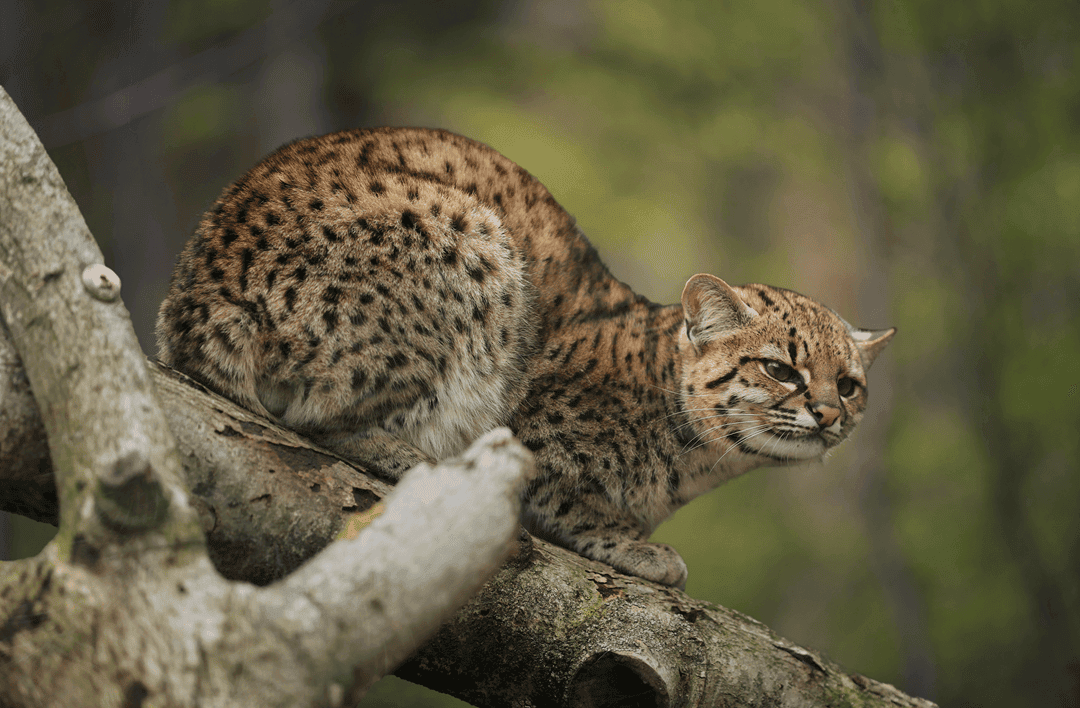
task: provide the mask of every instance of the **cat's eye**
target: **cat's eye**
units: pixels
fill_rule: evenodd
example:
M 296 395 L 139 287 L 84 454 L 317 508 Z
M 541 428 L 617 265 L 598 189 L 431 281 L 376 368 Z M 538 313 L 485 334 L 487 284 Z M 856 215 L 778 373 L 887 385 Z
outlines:
M 771 377 L 780 382 L 789 382 L 802 380 L 799 374 L 790 366 L 781 362 L 773 361 L 767 361 L 764 366 L 765 372 Z
M 854 394 L 858 385 L 851 377 L 841 377 L 837 383 L 837 390 L 840 396 L 846 398 Z

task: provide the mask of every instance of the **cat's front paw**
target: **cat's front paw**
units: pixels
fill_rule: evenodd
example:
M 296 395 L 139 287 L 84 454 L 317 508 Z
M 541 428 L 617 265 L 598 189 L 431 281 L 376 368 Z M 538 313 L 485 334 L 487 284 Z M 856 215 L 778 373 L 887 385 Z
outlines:
M 684 589 L 688 573 L 686 563 L 675 549 L 666 544 L 657 544 L 638 541 L 628 541 L 620 544 L 608 558 L 603 559 L 620 571 L 662 584 Z

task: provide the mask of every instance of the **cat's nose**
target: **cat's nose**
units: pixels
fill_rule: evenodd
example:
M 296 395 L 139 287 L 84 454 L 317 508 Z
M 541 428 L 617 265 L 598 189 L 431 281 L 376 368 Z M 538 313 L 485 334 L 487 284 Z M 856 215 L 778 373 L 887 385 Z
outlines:
M 840 409 L 835 407 L 823 404 L 808 404 L 807 409 L 812 414 L 820 428 L 826 428 L 834 424 L 841 414 Z

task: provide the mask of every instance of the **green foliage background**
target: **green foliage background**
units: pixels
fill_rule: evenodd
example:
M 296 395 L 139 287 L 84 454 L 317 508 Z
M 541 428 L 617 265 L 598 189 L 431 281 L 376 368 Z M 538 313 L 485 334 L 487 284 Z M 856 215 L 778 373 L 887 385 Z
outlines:
M 145 3 L 8 0 L 0 42 L 0 80 L 41 133 L 117 272 L 145 349 L 153 352 L 152 322 L 176 252 L 215 193 L 278 143 L 302 135 L 361 125 L 414 124 L 445 127 L 489 143 L 537 175 L 580 223 L 619 277 L 654 300 L 675 302 L 687 277 L 706 270 L 735 283 L 764 281 L 814 295 L 863 327 L 897 326 L 901 332 L 871 373 L 871 409 L 856 439 L 819 466 L 752 473 L 687 506 L 656 534 L 682 551 L 691 570 L 688 593 L 745 612 L 849 668 L 951 706 L 1080 706 L 1080 374 L 1080 65 L 1080 5 L 1072 1 L 943 3 L 918 0 L 735 3 L 682 0 L 300 3 L 215 0 Z M 451 705 L 456 702 L 389 678 L 365 701 L 365 706 Z M 32 553 L 43 541 L 16 518 L 15 552 Z M 149 76 L 158 83 L 125 94 Z M 94 99 L 121 95 L 104 109 Z

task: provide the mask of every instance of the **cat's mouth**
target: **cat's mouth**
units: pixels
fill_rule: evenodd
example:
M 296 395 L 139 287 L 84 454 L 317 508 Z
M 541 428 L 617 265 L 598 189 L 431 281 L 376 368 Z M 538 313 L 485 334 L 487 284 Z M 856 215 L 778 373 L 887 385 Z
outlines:
M 767 458 L 776 462 L 794 462 L 818 459 L 839 441 L 836 435 L 823 429 L 802 431 L 769 429 L 764 435 L 748 436 L 740 442 L 740 447 L 746 451 Z

